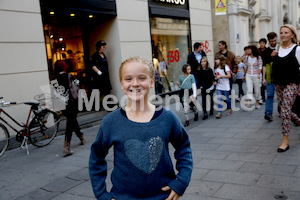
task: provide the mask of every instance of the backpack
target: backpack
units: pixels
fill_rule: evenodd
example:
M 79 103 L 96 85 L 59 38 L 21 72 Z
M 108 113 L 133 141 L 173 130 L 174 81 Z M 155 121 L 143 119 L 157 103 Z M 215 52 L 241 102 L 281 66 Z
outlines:
M 74 101 L 78 99 L 78 92 L 80 88 L 79 87 L 75 82 L 77 80 L 74 80 L 74 77 L 70 74 L 68 74 L 69 86 L 70 90 L 70 94 L 69 96 L 72 101 Z
M 232 73 L 232 72 L 229 66 L 228 67 L 230 71 L 230 76 L 229 80 L 232 81 L 232 76 L 233 78 Z M 227 75 L 226 71 L 225 70 L 226 67 L 223 68 L 225 75 Z

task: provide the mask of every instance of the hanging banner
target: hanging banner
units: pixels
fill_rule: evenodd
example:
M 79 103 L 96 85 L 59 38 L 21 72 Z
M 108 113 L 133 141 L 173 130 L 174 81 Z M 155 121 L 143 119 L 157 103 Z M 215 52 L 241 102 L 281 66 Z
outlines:
M 215 0 L 215 15 L 226 15 L 227 5 L 226 0 Z

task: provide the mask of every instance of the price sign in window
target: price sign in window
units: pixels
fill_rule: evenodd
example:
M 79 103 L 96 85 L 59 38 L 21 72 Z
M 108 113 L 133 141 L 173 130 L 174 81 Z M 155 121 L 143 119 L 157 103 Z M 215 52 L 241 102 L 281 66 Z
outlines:
M 176 84 L 179 76 L 182 75 L 182 66 L 187 63 L 187 58 L 189 51 L 190 35 L 189 24 L 189 20 L 174 19 L 168 18 L 153 17 L 150 19 L 151 25 L 151 34 L 153 54 L 153 63 L 155 67 L 156 71 L 155 82 L 156 93 L 165 93 L 178 90 L 179 88 Z

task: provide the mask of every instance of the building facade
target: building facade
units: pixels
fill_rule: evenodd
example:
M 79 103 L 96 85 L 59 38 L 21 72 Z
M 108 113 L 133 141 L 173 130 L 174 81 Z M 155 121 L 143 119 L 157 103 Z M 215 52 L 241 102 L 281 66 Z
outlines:
M 215 0 L 211 0 L 212 10 L 213 31 L 214 35 L 214 50 L 217 51 L 218 41 L 223 40 L 227 41 L 230 49 L 238 55 L 243 55 L 243 48 L 250 44 L 258 44 L 259 38 L 266 38 L 267 33 L 274 31 L 279 35 L 279 28 L 284 24 L 288 23 L 294 25 L 297 29 L 299 35 L 300 31 L 300 11 L 299 0 L 227 0 L 227 15 L 215 15 L 214 8 L 215 10 Z
M 202 42 L 209 59 L 212 64 L 214 53 L 212 47 L 213 40 L 212 35 L 211 4 L 210 0 L 102 0 L 78 0 L 74 1 L 42 0 L 29 0 L 25 2 L 21 0 L 4 0 L 0 2 L 1 28 L 0 33 L 1 69 L 0 73 L 1 95 L 8 101 L 17 101 L 18 105 L 6 109 L 20 121 L 25 121 L 26 113 L 30 108 L 22 103 L 32 98 L 36 95 L 43 93 L 49 86 L 53 73 L 55 60 L 69 60 L 72 64 L 74 76 L 80 77 L 87 88 L 86 71 L 90 66 L 89 61 L 91 56 L 96 50 L 95 45 L 97 41 L 104 40 L 107 44 L 106 56 L 108 60 L 110 77 L 112 88 L 112 93 L 120 99 L 123 95 L 119 83 L 118 70 L 122 61 L 131 56 L 141 56 L 153 61 L 157 60 L 165 62 L 167 67 L 167 78 L 163 90 L 155 92 L 160 93 L 174 92 L 178 89 L 175 84 L 181 72 L 182 65 L 187 62 L 187 55 L 193 50 L 192 45 L 196 42 Z

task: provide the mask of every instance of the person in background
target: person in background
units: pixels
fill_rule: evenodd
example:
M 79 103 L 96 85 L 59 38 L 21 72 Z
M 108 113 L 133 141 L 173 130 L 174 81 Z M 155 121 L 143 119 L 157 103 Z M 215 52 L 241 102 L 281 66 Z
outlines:
M 217 57 L 219 55 L 223 55 L 225 57 L 227 66 L 229 66 L 230 71 L 231 75 L 230 79 L 229 77 L 230 83 L 230 94 L 231 94 L 233 79 L 233 78 L 237 72 L 238 68 L 238 67 L 235 61 L 235 55 L 232 51 L 228 50 L 227 43 L 224 41 L 219 41 L 218 46 L 219 50 L 220 51 L 216 53 L 215 57 Z
M 267 54 L 266 56 L 267 50 L 266 52 L 267 47 L 266 49 L 267 40 L 265 38 L 261 38 L 259 41 L 259 47 L 258 49 L 260 53 L 261 57 L 263 61 L 264 64 L 264 59 L 265 61 Z M 262 104 L 264 103 L 266 98 L 265 97 L 266 86 L 262 83 L 261 88 L 261 101 L 260 99 L 259 103 Z
M 217 55 L 215 59 L 215 70 L 216 78 L 215 78 L 217 82 L 216 87 L 218 98 L 218 112 L 216 116 L 217 120 L 218 119 L 222 117 L 222 110 L 224 109 L 222 103 L 223 105 L 223 99 L 222 97 L 226 96 L 227 110 L 227 116 L 231 115 L 232 114 L 231 103 L 231 99 L 229 98 L 230 92 L 230 82 L 229 80 L 231 76 L 229 67 L 226 63 L 226 60 L 224 56 L 222 55 Z
M 105 95 L 106 95 L 110 94 L 111 88 L 112 90 L 109 74 L 108 66 L 108 62 L 106 57 L 104 53 L 106 49 L 106 42 L 102 40 L 96 43 L 96 49 L 97 51 L 92 55 L 91 60 L 91 71 L 92 77 L 91 75 L 92 81 L 92 85 L 91 90 L 96 89 L 100 90 L 101 102 Z M 93 91 L 90 91 L 90 95 L 91 93 Z
M 172 91 L 171 88 L 168 76 L 168 71 L 167 73 L 168 68 L 162 53 L 159 50 L 158 56 L 159 66 L 159 70 L 158 72 L 163 86 L 163 90 L 165 93 L 168 92 Z
M 260 92 L 261 82 L 262 78 L 261 77 L 262 65 L 263 63 L 259 52 L 256 46 L 252 45 L 253 46 L 250 46 L 249 54 L 247 58 L 245 63 L 246 69 L 246 75 L 245 80 L 246 78 L 247 92 L 248 98 L 253 97 L 253 87 L 254 89 L 256 104 L 256 109 L 259 109 L 260 107 L 259 101 L 261 97 Z
M 280 34 L 281 44 L 278 50 L 273 51 L 271 55 L 273 57 L 272 74 L 275 86 L 277 97 L 278 102 L 280 109 L 280 113 L 282 120 L 282 130 L 283 138 L 281 144 L 277 150 L 278 154 L 289 150 L 289 146 L 288 139 L 290 132 L 291 124 L 291 120 L 300 121 L 296 114 L 292 112 L 292 108 L 296 99 L 298 93 L 300 80 L 300 73 L 299 69 L 300 65 L 300 48 L 298 45 L 298 36 L 295 27 L 289 24 L 286 24 L 280 27 Z
M 149 102 L 149 91 L 154 85 L 154 68 L 150 62 L 143 58 L 137 57 L 132 57 L 122 62 L 119 71 L 119 75 L 121 88 L 128 98 L 128 103 L 124 108 L 120 108 L 110 113 L 103 119 L 97 136 L 91 147 L 89 163 L 89 173 L 93 191 L 96 199 L 118 200 L 121 199 L 131 200 L 152 199 L 170 199 L 174 200 L 183 195 L 191 179 L 193 164 L 192 154 L 188 135 L 177 116 L 171 110 L 167 110 L 163 107 L 157 107 Z M 107 177 L 107 166 L 106 157 L 110 148 L 114 148 L 114 170 L 112 171 L 111 178 L 113 185 L 111 191 L 107 191 L 106 185 L 105 181 Z M 170 143 L 175 149 L 176 173 L 174 169 L 169 151 Z
M 244 53 L 242 57 L 242 59 L 244 63 L 246 62 L 248 55 L 249 57 L 250 51 L 249 53 L 250 49 L 250 46 L 245 46 L 244 49 Z
M 238 85 L 239 91 L 238 96 L 239 97 L 235 100 L 239 102 L 244 95 L 243 87 L 243 83 L 245 79 L 246 67 L 244 63 L 242 62 L 242 58 L 239 56 L 237 56 L 236 59 L 236 61 L 238 65 L 238 70 L 236 74 L 236 82 Z
M 207 57 L 203 57 L 201 60 L 201 65 L 199 75 L 199 83 L 198 81 L 201 91 L 202 100 L 203 118 L 201 119 L 206 120 L 208 117 L 207 110 L 206 101 L 207 93 L 210 97 L 210 115 L 213 115 L 213 104 L 214 106 L 213 98 L 213 94 L 215 90 L 215 85 L 216 83 L 214 73 L 212 69 L 210 68 Z
M 57 60 L 54 65 L 55 69 L 54 79 L 56 79 L 59 85 L 64 87 L 64 92 L 66 93 L 63 95 L 68 97 L 68 101 L 64 103 L 66 103 L 66 109 L 62 111 L 63 115 L 65 115 L 67 119 L 66 126 L 65 137 L 63 155 L 65 157 L 73 154 L 73 151 L 70 150 L 70 145 L 72 137 L 73 132 L 76 132 L 75 133 L 80 140 L 80 145 L 84 145 L 86 141 L 84 135 L 80 130 L 77 119 L 78 109 L 78 100 L 75 100 L 71 98 L 71 93 L 69 85 L 69 81 L 72 81 L 73 77 L 73 76 L 67 73 L 66 70 L 67 70 L 69 66 L 66 62 L 62 60 Z
M 265 58 L 263 61 L 263 83 L 266 87 L 267 92 L 267 96 L 265 108 L 265 114 L 264 118 L 269 122 L 273 121 L 273 104 L 275 89 L 272 76 L 272 67 L 273 59 L 271 55 L 273 51 L 277 49 L 278 48 L 277 39 L 277 35 L 275 32 L 271 32 L 267 34 L 267 38 L 269 43 L 269 47 L 265 50 Z M 267 67 L 268 65 L 268 69 L 267 71 Z
M 198 119 L 198 112 L 196 106 L 191 102 L 189 105 L 189 99 L 196 100 L 197 93 L 196 82 L 194 77 L 191 73 L 191 66 L 187 64 L 184 64 L 182 68 L 183 75 L 179 76 L 179 80 L 177 83 L 178 86 L 180 86 L 182 94 L 180 98 L 182 98 L 183 102 L 184 110 L 184 114 L 186 118 L 184 125 L 185 127 L 189 126 L 189 119 L 188 112 L 191 104 L 192 104 L 192 108 L 194 112 L 194 121 L 197 121 Z
M 201 43 L 197 42 L 193 45 L 194 50 L 193 52 L 189 54 L 187 60 L 187 64 L 189 64 L 191 66 L 192 70 L 192 74 L 194 75 L 196 82 L 197 87 L 199 88 L 198 83 L 200 67 L 200 62 L 202 57 L 206 57 L 206 54 L 204 50 L 203 52 L 203 45 Z

